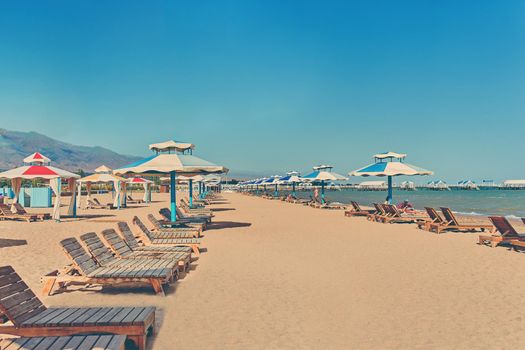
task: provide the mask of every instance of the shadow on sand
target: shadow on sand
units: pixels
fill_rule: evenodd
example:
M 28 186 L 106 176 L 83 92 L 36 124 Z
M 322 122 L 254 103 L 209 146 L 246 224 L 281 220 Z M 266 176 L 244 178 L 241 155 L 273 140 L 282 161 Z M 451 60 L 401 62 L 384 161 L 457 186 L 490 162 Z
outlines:
M 230 211 L 237 210 L 234 208 L 211 208 L 211 211 L 214 212 Z
M 27 241 L 25 240 L 8 239 L 0 238 L 0 248 L 27 245 Z
M 206 230 L 216 230 L 232 228 L 236 228 L 247 227 L 251 226 L 251 223 L 238 222 L 226 221 L 216 221 L 218 222 L 213 222 L 208 224 L 206 228 Z

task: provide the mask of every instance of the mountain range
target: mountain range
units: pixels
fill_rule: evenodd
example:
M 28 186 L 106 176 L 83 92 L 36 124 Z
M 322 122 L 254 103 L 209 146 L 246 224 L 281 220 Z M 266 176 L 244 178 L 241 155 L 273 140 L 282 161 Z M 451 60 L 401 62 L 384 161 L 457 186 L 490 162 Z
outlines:
M 53 165 L 71 171 L 77 171 L 81 169 L 86 172 L 92 172 L 94 169 L 103 164 L 111 168 L 116 168 L 138 160 L 140 157 L 119 154 L 106 148 L 96 146 L 94 147 L 74 145 L 54 139 L 36 132 L 26 132 L 12 131 L 0 128 L 0 169 L 6 170 L 23 164 L 23 159 L 29 155 L 37 151 L 51 159 Z

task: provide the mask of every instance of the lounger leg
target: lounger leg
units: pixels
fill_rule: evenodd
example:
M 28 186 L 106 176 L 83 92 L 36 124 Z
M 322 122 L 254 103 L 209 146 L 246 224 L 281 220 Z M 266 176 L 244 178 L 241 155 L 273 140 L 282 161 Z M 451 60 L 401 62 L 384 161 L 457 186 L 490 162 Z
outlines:
M 165 295 L 160 280 L 156 279 L 150 279 L 150 282 L 152 287 L 157 295 L 161 295 L 163 296 Z
M 54 285 L 56 281 L 56 278 L 46 278 L 44 285 L 42 289 L 42 295 L 47 296 L 51 295 Z
M 128 336 L 129 339 L 134 343 L 138 350 L 146 350 L 146 337 L 144 336 L 140 336 L 136 335 L 138 336 Z
M 196 256 L 200 256 L 200 251 L 198 245 L 191 245 L 191 247 L 193 251 Z

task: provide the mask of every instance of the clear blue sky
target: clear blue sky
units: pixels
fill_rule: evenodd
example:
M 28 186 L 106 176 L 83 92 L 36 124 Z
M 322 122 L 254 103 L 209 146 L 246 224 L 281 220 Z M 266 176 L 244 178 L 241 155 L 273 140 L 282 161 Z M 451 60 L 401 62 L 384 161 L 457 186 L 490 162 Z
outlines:
M 525 1 L 249 1 L 12 1 L 0 1 L 0 126 L 8 129 L 37 131 L 71 143 L 104 146 L 123 153 L 144 155 L 147 144 L 173 138 L 197 143 L 197 154 L 237 171 L 254 170 L 263 173 L 296 169 L 304 172 L 317 163 L 332 163 L 342 174 L 371 162 L 371 154 L 388 150 L 409 153 L 407 161 L 436 171 L 437 177 L 456 181 L 462 178 L 525 178 L 525 135 Z

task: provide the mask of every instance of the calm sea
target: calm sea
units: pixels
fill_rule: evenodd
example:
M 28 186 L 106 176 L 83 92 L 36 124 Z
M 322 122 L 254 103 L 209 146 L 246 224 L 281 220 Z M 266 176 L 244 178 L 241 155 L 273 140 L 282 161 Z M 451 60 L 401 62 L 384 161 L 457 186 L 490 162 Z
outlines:
M 395 203 L 408 199 L 417 208 L 422 208 L 425 206 L 439 207 L 443 206 L 452 208 L 456 212 L 474 215 L 487 215 L 491 214 L 508 216 L 525 217 L 525 190 L 491 190 L 469 191 L 462 190 L 440 191 L 433 191 L 421 189 L 414 191 L 394 190 L 393 198 Z M 384 202 L 386 195 L 386 191 L 362 191 L 351 189 L 343 189 L 338 191 L 328 190 L 325 193 L 326 200 L 347 203 L 352 199 L 364 205 L 370 205 L 374 202 Z M 298 197 L 305 198 L 309 198 L 312 192 L 297 192 Z

